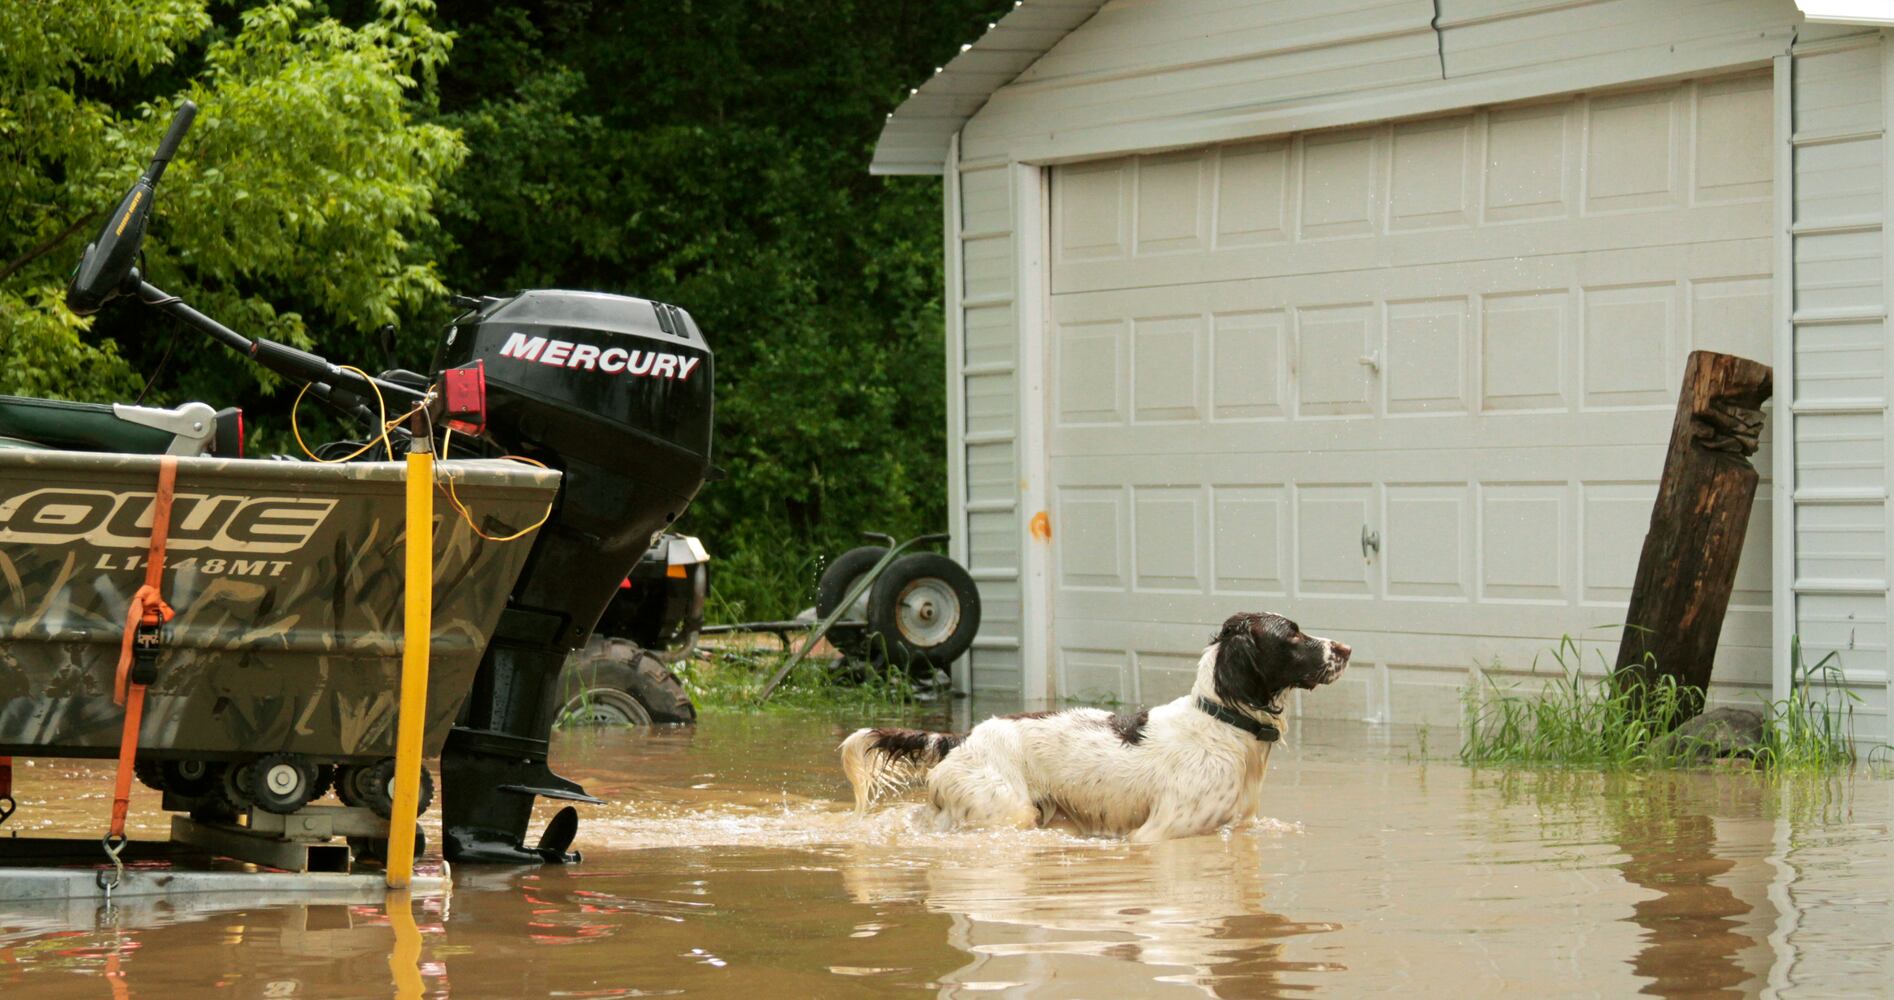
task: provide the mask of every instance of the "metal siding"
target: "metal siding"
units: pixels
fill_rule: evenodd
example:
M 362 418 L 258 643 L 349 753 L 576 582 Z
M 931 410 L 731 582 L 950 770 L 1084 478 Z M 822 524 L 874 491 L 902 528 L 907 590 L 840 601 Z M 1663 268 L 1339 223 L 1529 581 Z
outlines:
M 1854 708 L 1857 738 L 1874 743 L 1888 739 L 1887 693 L 1889 517 L 1886 474 L 1889 450 L 1886 349 L 1887 239 L 1882 226 L 1884 192 L 1889 161 L 1884 126 L 1886 44 L 1878 32 L 1846 36 L 1824 31 L 1822 39 L 1798 45 L 1793 55 L 1789 116 L 1793 195 L 1789 200 L 1793 301 L 1789 315 L 1793 352 L 1789 379 L 1778 381 L 1777 394 L 1789 401 L 1794 466 L 1791 496 L 1793 632 L 1801 641 L 1805 666 L 1834 654 L 1860 701 Z
M 962 334 L 959 356 L 951 366 L 959 417 L 949 443 L 963 472 L 954 499 L 965 519 L 959 523 L 963 557 L 982 595 L 982 628 L 969 658 L 964 688 L 988 692 L 1018 691 L 1020 625 L 1017 440 L 1019 429 L 1017 363 L 1019 346 L 1013 242 L 1013 206 L 1008 172 L 1004 167 L 953 172 L 958 181 L 957 252 L 961 278 L 955 305 Z

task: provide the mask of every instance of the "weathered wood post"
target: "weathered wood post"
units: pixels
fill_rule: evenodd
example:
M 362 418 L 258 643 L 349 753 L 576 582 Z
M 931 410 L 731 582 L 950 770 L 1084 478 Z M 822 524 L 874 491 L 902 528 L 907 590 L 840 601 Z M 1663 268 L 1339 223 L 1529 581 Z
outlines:
M 1635 578 L 1617 661 L 1620 679 L 1652 683 L 1665 674 L 1700 692 L 1708 685 L 1759 478 L 1748 457 L 1756 451 L 1764 419 L 1759 407 L 1772 395 L 1772 370 L 1768 365 L 1729 355 L 1697 350 L 1689 355 L 1659 490 Z M 1688 703 L 1672 726 L 1701 711 L 1701 703 Z

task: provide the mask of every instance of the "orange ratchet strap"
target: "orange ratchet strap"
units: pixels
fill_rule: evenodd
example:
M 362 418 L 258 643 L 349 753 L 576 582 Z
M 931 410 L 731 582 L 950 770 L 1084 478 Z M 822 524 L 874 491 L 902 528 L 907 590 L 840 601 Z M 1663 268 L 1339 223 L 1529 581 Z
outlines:
M 176 614 L 162 599 L 161 585 L 176 476 L 176 457 L 162 455 L 157 489 L 152 507 L 152 534 L 147 558 L 145 584 L 134 593 L 129 606 L 114 687 L 114 702 L 126 708 L 118 761 L 110 828 L 107 836 L 108 854 L 113 840 L 122 843 L 146 687 L 154 678 L 134 669 L 139 658 L 149 662 L 156 657 L 159 635 L 158 629 Z

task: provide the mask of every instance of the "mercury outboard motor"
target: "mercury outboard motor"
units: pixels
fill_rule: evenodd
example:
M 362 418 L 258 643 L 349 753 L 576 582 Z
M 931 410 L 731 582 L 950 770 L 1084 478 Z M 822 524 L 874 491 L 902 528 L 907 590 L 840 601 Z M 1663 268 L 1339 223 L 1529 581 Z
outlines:
M 665 303 L 592 292 L 533 290 L 508 299 L 484 299 L 449 330 L 436 370 L 485 363 L 487 439 L 509 452 L 535 459 L 565 474 L 555 509 L 537 535 L 442 757 L 444 854 L 453 861 L 566 861 L 578 820 L 570 806 L 554 818 L 534 849 L 524 839 L 535 796 L 598 803 L 577 784 L 553 773 L 547 765 L 548 740 L 557 706 L 554 696 L 567 653 L 583 646 L 615 592 L 659 532 L 681 515 L 709 474 L 713 416 L 713 356 L 688 313 Z

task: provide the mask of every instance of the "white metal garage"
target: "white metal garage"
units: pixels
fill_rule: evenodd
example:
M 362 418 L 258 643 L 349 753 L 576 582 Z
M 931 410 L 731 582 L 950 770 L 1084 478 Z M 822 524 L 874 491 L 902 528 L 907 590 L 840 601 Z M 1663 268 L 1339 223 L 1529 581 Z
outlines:
M 1891 547 L 1886 309 L 1894 268 L 1882 192 L 1894 189 L 1887 110 L 1894 87 L 1894 42 L 1877 27 L 1811 23 L 1787 0 L 1026 0 L 914 93 L 883 129 L 874 171 L 946 174 L 951 530 L 986 599 L 984 632 L 957 676 L 966 687 L 1040 700 L 1109 697 L 1148 703 L 1177 692 L 1211 626 L 1232 610 L 1273 607 L 1356 645 L 1348 689 L 1307 698 L 1307 714 L 1413 722 L 1450 720 L 1475 667 L 1525 668 L 1567 633 L 1611 650 L 1648 518 L 1684 356 L 1700 346 L 1769 361 L 1777 374 L 1759 498 L 1716 672 L 1723 699 L 1787 692 L 1792 637 L 1815 659 L 1835 652 L 1849 677 L 1861 737 L 1886 738 Z

